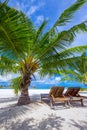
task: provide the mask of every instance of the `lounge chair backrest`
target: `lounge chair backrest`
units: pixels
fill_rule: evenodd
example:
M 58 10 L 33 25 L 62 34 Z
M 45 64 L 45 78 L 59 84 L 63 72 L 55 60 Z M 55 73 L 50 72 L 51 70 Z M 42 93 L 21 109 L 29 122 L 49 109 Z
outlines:
M 61 97 L 63 95 L 64 87 L 58 87 L 60 86 L 56 87 L 52 87 L 49 94 L 51 96 L 52 95 L 56 98 L 57 97 Z
M 56 93 L 58 89 L 58 87 L 52 87 L 50 90 L 49 96 L 50 94 L 50 96 L 53 95 L 53 97 Z
M 69 87 L 66 91 L 64 95 L 66 96 L 70 96 L 71 95 L 73 91 L 73 87 Z
M 73 87 L 73 91 L 71 95 L 72 96 L 77 96 L 77 95 L 80 90 L 80 88 L 75 87 L 74 89 Z

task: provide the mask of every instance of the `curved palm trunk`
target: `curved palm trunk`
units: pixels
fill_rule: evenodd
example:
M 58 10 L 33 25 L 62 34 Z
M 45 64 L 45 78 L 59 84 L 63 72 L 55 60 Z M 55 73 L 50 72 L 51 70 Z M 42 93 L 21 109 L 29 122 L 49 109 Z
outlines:
M 22 80 L 20 85 L 21 87 L 21 94 L 18 100 L 17 106 L 18 105 L 25 105 L 30 103 L 30 98 L 28 92 L 28 86 L 30 85 L 31 79 L 32 78 L 30 78 L 27 76 L 28 77 L 24 76 Z M 28 78 L 29 78 L 29 79 L 28 80 Z

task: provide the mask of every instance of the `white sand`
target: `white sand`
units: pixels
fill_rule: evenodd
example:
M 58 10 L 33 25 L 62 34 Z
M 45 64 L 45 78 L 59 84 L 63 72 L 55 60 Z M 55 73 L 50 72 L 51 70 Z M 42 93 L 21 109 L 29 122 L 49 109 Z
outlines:
M 87 99 L 84 100 L 84 107 L 81 106 L 80 102 L 73 104 L 74 107 L 67 109 L 64 106 L 64 104 L 57 104 L 55 107 L 55 109 L 51 109 L 49 105 L 49 102 L 45 101 L 46 102 L 41 103 L 40 97 L 40 93 L 47 93 L 50 91 L 48 90 L 30 90 L 31 103 L 29 105 L 23 106 L 16 106 L 17 100 L 18 98 L 19 97 L 14 95 L 13 90 L 9 90 L 9 89 L 4 90 L 0 89 L 0 130 L 87 130 Z M 87 92 L 82 92 L 81 94 L 87 96 Z

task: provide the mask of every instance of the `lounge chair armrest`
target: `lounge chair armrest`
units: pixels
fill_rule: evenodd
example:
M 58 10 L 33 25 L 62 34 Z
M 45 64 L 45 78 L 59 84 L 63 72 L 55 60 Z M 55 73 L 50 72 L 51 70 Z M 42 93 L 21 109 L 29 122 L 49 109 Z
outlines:
M 80 96 L 83 98 L 87 99 L 87 96 Z
M 54 94 L 51 94 L 51 98 L 56 98 L 52 95 Z
M 69 94 L 68 95 L 69 97 L 73 97 Z
M 68 95 L 70 98 L 71 100 L 73 97 L 73 95 L 72 97 L 69 93 Z
M 79 94 L 77 94 L 75 95 L 81 97 L 81 95 Z
M 87 96 L 83 96 L 79 94 L 76 95 L 76 96 L 84 98 L 87 98 Z
M 62 97 L 67 97 L 64 95 L 62 95 Z

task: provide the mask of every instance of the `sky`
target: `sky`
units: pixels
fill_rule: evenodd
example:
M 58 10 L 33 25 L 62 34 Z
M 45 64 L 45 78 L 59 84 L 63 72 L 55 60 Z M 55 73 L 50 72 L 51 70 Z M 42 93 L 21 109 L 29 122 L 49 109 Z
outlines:
M 56 21 L 62 12 L 75 2 L 77 0 L 9 0 L 9 1 L 8 5 L 12 7 L 17 9 L 18 10 L 22 11 L 33 21 L 34 25 L 39 26 L 40 26 L 40 25 L 43 21 L 44 20 L 48 20 L 47 29 L 49 29 Z M 66 29 L 68 29 L 74 25 L 78 24 L 84 21 L 85 20 L 87 20 L 87 4 L 85 4 L 81 9 L 76 12 L 73 19 L 72 19 L 70 23 L 66 24 L 68 25 L 64 27 L 61 27 L 61 30 Z M 86 45 L 87 43 L 87 33 L 84 34 L 82 33 L 78 35 L 77 36 L 75 40 L 72 44 L 72 46 Z
M 56 21 L 62 12 L 66 9 L 77 0 L 9 0 L 8 6 L 9 5 L 11 7 L 16 8 L 18 10 L 22 11 L 33 21 L 34 25 L 39 26 L 40 26 L 40 25 L 43 21 L 44 20 L 48 20 L 47 30 L 48 29 L 56 22 Z M 74 25 L 78 24 L 84 21 L 85 20 L 87 20 L 87 4 L 85 4 L 81 9 L 76 12 L 78 13 L 75 13 L 74 17 L 71 21 L 66 27 L 62 27 L 61 30 L 66 29 L 68 29 Z M 59 83 L 61 78 L 58 76 L 54 76 L 49 78 L 48 76 L 47 76 L 42 79 L 41 80 L 38 74 L 38 73 L 34 74 L 36 75 L 36 79 L 38 80 L 34 81 L 33 80 L 33 85 L 34 87 L 37 82 L 47 84 L 48 80 L 50 84 L 54 84 L 55 83 L 56 85 L 58 81 Z M 72 48 L 74 46 L 84 45 L 87 45 L 87 33 L 81 33 L 79 34 L 78 34 L 75 40 L 72 44 Z M 12 78 L 16 76 L 12 74 L 10 74 L 6 76 L 0 76 L 0 81 L 7 81 Z

